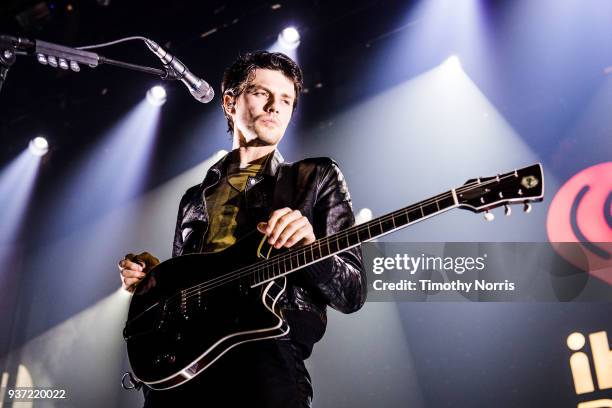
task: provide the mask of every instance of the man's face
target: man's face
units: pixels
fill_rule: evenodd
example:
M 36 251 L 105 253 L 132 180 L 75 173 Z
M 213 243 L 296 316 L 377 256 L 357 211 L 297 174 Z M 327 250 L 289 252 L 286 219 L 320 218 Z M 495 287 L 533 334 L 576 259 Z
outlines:
M 241 144 L 260 146 L 275 145 L 279 143 L 283 136 L 291 118 L 295 99 L 295 91 L 293 82 L 280 71 L 274 70 L 257 68 L 253 79 L 247 86 L 243 93 L 234 101 L 234 105 L 230 107 L 231 97 L 227 96 L 225 101 L 227 109 L 234 122 L 234 135 L 240 138 Z

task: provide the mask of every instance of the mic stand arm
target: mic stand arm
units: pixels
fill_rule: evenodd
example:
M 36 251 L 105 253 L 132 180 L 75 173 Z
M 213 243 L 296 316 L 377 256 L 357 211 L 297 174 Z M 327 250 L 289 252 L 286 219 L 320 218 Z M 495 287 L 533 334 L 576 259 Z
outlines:
M 68 61 L 72 64 L 58 67 L 67 70 L 69 66 L 73 71 L 80 71 L 78 64 L 84 64 L 94 68 L 101 64 L 105 64 L 158 76 L 164 80 L 174 80 L 178 79 L 178 73 L 170 66 L 159 69 L 107 58 L 99 54 L 38 40 L 34 41 L 25 40 L 25 43 L 17 42 L 15 38 L 0 35 L 0 91 L 8 73 L 9 68 L 14 64 L 17 54 L 33 56 L 43 65 L 51 65 L 50 61 L 52 57 L 55 61 L 60 60 Z M 72 63 L 77 64 L 74 68 Z M 59 66 L 55 63 L 54 68 Z

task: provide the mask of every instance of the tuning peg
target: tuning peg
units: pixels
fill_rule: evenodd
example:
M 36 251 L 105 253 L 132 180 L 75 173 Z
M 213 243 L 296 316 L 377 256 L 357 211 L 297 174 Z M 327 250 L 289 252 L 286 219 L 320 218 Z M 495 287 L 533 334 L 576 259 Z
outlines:
M 531 204 L 529 202 L 525 202 L 524 204 L 523 211 L 526 213 L 530 213 L 532 208 Z
M 506 216 L 510 216 L 512 212 L 512 210 L 510 206 L 509 205 L 505 205 L 504 208 L 504 213 Z
M 495 217 L 495 215 L 487 210 L 486 209 L 484 216 L 485 220 L 488 221 L 493 221 Z

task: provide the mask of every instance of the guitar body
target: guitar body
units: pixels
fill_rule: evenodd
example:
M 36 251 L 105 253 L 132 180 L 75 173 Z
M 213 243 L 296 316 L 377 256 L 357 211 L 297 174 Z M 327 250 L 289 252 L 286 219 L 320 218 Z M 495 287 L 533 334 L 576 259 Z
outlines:
M 172 258 L 154 267 L 139 284 L 132 299 L 124 332 L 130 362 L 136 379 L 154 389 L 166 389 L 175 387 L 189 380 L 212 364 L 230 349 L 241 343 L 283 336 L 289 332 L 289 327 L 282 318 L 277 302 L 285 289 L 286 277 L 281 277 L 252 289 L 249 276 L 221 284 L 224 280 L 221 276 L 248 266 L 259 259 L 258 248 L 263 236 L 254 232 L 226 250 L 211 254 L 193 254 Z

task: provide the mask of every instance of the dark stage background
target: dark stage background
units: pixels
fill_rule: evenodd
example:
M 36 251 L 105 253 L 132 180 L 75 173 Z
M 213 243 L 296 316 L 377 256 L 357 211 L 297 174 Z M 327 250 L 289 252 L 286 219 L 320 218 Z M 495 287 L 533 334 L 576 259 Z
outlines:
M 207 106 L 195 102 L 181 83 L 166 83 L 167 103 L 156 109 L 145 103 L 145 92 L 161 82 L 157 78 L 108 66 L 71 72 L 40 65 L 33 58 L 19 57 L 0 93 L 0 369 L 2 384 L 67 389 L 67 400 L 35 402 L 34 406 L 140 406 L 141 394 L 121 390 L 119 379 L 129 367 L 121 334 L 130 297 L 121 292 L 116 262 L 127 252 L 151 251 L 163 260 L 169 257 L 177 206 L 183 190 L 200 181 L 220 150 L 231 147 L 218 93 L 223 70 L 240 52 L 275 47 L 280 30 L 295 25 L 302 37 L 295 55 L 305 74 L 305 93 L 280 148 L 287 161 L 315 155 L 336 158 L 348 182 L 356 214 L 378 216 L 460 185 L 472 177 L 493 175 L 540 161 L 545 168 L 546 198 L 527 215 L 517 206 L 510 218 L 497 209 L 492 223 L 468 211 L 452 211 L 383 238 L 387 241 L 473 241 L 540 242 L 577 239 L 567 208 L 583 185 L 590 189 L 577 213 L 579 226 L 588 241 L 612 241 L 612 202 L 604 200 L 612 189 L 612 2 L 600 0 L 432 1 L 233 1 L 3 0 L 0 6 L 0 32 L 72 46 L 95 44 L 137 34 L 156 40 L 214 86 L 218 96 Z M 367 303 L 359 313 L 346 316 L 330 310 L 328 331 L 307 363 L 314 382 L 316 408 L 361 407 L 569 407 L 604 398 L 590 407 L 612 407 L 612 357 L 591 347 L 588 334 L 612 331 L 610 303 L 581 302 L 547 303 Z M 579 348 L 588 358 L 594 390 L 578 393 L 570 367 L 569 334 L 580 332 L 588 341 Z M 158 67 L 160 62 L 137 41 L 96 50 L 104 56 Z M 28 141 L 41 134 L 49 140 L 50 152 L 39 160 L 27 155 Z

